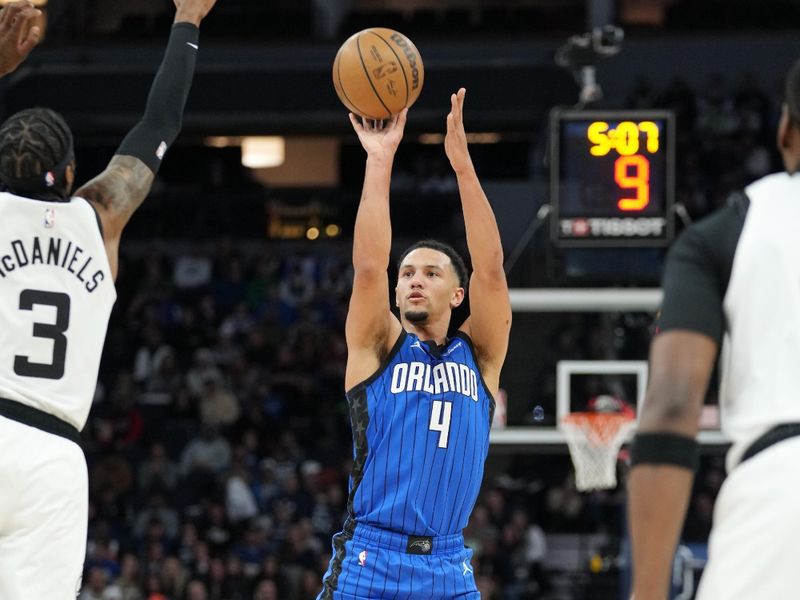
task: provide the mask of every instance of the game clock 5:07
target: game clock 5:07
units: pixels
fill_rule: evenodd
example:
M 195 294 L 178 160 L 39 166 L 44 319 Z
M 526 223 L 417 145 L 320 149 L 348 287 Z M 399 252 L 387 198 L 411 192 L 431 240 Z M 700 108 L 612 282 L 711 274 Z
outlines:
M 552 239 L 560 246 L 663 246 L 671 241 L 673 232 L 674 158 L 674 123 L 672 114 L 664 111 L 585 111 L 556 109 L 550 116 Z

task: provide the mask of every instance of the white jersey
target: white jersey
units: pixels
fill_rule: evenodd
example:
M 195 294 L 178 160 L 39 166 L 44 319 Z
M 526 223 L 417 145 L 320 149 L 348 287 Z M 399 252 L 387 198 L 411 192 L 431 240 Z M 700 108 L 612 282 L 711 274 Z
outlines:
M 86 199 L 74 198 L 64 203 L 34 200 L 0 192 L 0 397 L 26 404 L 56 416 L 81 430 L 86 422 L 95 391 L 100 361 L 110 314 L 117 296 L 96 213 Z
M 800 421 L 800 398 L 798 394 L 798 357 L 800 353 L 800 234 L 797 227 L 800 222 L 800 175 L 792 176 L 782 173 L 762 178 L 745 189 L 750 204 L 734 256 L 729 284 L 723 303 L 727 327 L 721 365 L 723 378 L 720 393 L 722 429 L 735 443 L 728 457 L 729 468 L 733 466 L 750 443 L 761 434 L 776 424 Z

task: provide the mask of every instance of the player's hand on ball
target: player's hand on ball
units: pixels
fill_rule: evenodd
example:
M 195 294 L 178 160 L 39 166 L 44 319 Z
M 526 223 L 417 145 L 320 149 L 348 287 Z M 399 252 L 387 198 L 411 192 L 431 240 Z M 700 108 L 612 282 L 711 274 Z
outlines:
M 396 115 L 385 121 L 374 121 L 367 119 L 362 119 L 352 113 L 349 114 L 350 121 L 364 149 L 369 157 L 392 160 L 402 138 L 407 116 L 408 109 L 406 108 Z
M 42 13 L 27 1 L 16 1 L 5 6 L 0 12 L 0 76 L 13 72 L 25 59 L 31 51 L 39 42 L 41 38 L 41 27 L 32 24 Z
M 465 88 L 460 88 L 457 93 L 451 95 L 451 110 L 447 117 L 447 131 L 445 139 L 445 151 L 453 169 L 458 174 L 473 168 L 471 158 L 469 154 L 463 122 L 463 105 L 466 92 Z
M 204 19 L 216 3 L 216 0 L 173 0 L 176 7 L 176 11 L 175 22 L 188 22 L 199 26 L 200 22 Z

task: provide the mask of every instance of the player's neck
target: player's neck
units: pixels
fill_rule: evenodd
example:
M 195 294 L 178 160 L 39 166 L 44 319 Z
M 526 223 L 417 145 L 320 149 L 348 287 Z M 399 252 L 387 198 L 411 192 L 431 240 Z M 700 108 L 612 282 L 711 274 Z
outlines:
M 445 343 L 447 339 L 447 334 L 449 323 L 412 323 L 405 319 L 402 319 L 402 325 L 406 331 L 415 335 L 422 341 L 434 341 L 436 345 L 441 345 Z

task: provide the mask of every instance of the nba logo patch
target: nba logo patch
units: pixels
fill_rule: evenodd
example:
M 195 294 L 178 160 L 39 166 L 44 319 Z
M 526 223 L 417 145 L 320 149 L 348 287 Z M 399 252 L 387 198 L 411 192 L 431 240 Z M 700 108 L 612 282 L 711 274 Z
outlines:
M 43 223 L 45 228 L 50 228 L 54 227 L 55 221 L 55 209 L 51 208 L 47 208 L 45 212 Z
M 359 564 L 361 567 L 365 566 L 366 561 L 367 557 L 367 553 L 366 550 L 362 550 L 359 554 L 358 558 L 359 562 Z
M 156 151 L 156 155 L 159 160 L 163 159 L 167 149 L 167 145 L 165 141 L 162 141 L 159 145 Z
M 47 171 L 44 177 L 45 183 L 47 187 L 52 187 L 55 183 L 55 177 L 52 171 Z

